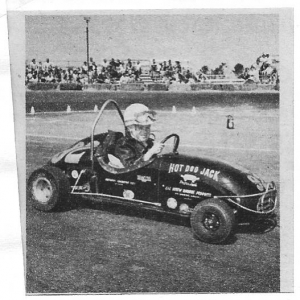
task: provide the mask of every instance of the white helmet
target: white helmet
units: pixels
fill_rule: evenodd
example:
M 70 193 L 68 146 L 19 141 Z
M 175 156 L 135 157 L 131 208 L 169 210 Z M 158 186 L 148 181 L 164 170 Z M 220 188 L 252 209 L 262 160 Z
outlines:
M 150 125 L 156 120 L 155 117 L 156 113 L 153 111 L 149 110 L 149 108 L 142 104 L 136 103 L 128 106 L 124 112 L 124 118 L 125 126 L 134 125 L 132 124 L 141 125 Z

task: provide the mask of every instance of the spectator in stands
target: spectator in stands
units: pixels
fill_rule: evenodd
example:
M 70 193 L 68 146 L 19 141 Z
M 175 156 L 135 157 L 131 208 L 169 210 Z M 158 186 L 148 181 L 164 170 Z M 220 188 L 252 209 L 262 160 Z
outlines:
M 174 68 L 175 72 L 177 72 L 181 73 L 182 69 L 179 61 L 176 61 L 175 63 L 175 67 Z
M 162 78 L 165 74 L 166 72 L 166 65 L 165 67 L 166 62 L 165 61 L 161 63 L 160 64 L 160 74 Z
M 109 64 L 111 67 L 111 69 L 115 69 L 115 67 L 116 67 L 114 58 L 112 58 Z
M 38 69 L 38 66 L 35 59 L 32 59 L 31 63 L 30 64 L 30 69 L 32 73 Z
M 59 71 L 57 67 L 55 67 L 53 71 L 53 77 L 54 81 L 53 82 L 59 83 L 61 80 L 61 76 Z
M 161 74 L 162 68 L 163 63 L 162 65 L 162 63 L 158 63 L 157 66 L 156 72 L 159 74 Z
M 99 73 L 96 80 L 97 83 L 105 83 L 106 78 L 105 73 L 104 71 L 103 71 Z
M 168 71 L 173 72 L 173 66 L 171 60 L 169 60 L 168 63 Z
M 184 75 L 187 80 L 188 80 L 193 77 L 192 74 L 189 69 L 187 69 Z
M 141 75 L 141 65 L 139 59 L 134 67 L 134 74 L 135 74 L 137 78 Z
M 31 82 L 32 80 L 32 73 L 30 72 L 28 72 L 26 76 L 26 81 L 25 79 L 26 84 Z
M 119 67 L 121 64 L 120 59 L 116 59 L 115 63 L 115 67 L 118 68 L 119 68 Z
M 167 71 L 167 67 L 168 69 L 166 61 L 163 61 L 163 71 Z
M 65 68 L 63 71 L 62 69 L 61 76 L 61 83 L 66 83 L 67 81 L 67 76 Z
M 120 79 L 120 84 L 127 84 L 129 79 L 128 74 L 126 71 L 124 74 L 123 73 Z
M 52 70 L 52 65 L 49 60 L 49 57 L 48 59 L 47 57 L 46 62 L 44 62 L 43 67 L 43 71 L 46 72 L 50 72 L 51 68 Z
M 195 78 L 192 76 L 188 78 L 187 77 L 186 83 L 189 84 L 195 84 L 196 82 Z
M 103 59 L 102 67 L 104 68 L 101 70 L 105 72 L 109 64 L 106 59 Z
M 122 62 L 120 62 L 118 74 L 118 78 L 122 78 L 121 77 L 126 71 L 125 64 L 122 60 Z
M 245 68 L 244 71 L 238 78 L 242 79 L 247 80 L 250 78 L 249 72 L 249 68 Z
M 177 83 L 181 83 L 182 79 L 182 77 L 179 71 L 176 71 L 176 72 L 173 77 L 175 82 Z
M 44 75 L 44 79 L 46 83 L 49 83 L 50 79 L 49 73 L 47 72 L 45 72 Z
M 162 83 L 166 85 L 168 88 L 170 84 L 170 79 L 167 75 L 163 75 L 162 79 Z
M 126 70 L 127 72 L 131 72 L 133 67 L 133 66 L 132 62 L 130 58 L 128 58 L 126 65 Z
M 38 78 L 36 70 L 33 74 L 31 82 L 33 83 L 37 83 L 38 82 Z
M 267 61 L 267 54 L 263 53 L 259 58 L 259 59 L 262 64 Z
M 37 66 L 37 71 L 39 72 L 43 72 L 43 65 L 41 61 L 40 60 Z
M 91 79 L 91 83 L 97 82 L 96 81 L 98 77 L 97 70 L 93 71 L 92 70 Z M 80 78 L 80 74 L 79 72 L 79 76 Z
M 48 75 L 47 71 L 46 73 L 43 73 L 40 79 L 40 82 L 45 83 L 46 82 L 46 78 Z
M 153 59 L 150 70 L 150 76 L 153 77 L 154 77 L 155 73 L 156 75 L 157 69 L 157 65 L 155 59 Z
M 81 68 L 82 70 L 82 72 L 83 74 L 87 74 L 88 72 L 88 66 L 86 61 L 85 60 Z
M 250 80 L 254 82 L 255 83 L 259 83 L 259 70 L 255 69 L 256 68 L 252 65 L 248 73 L 249 75 L 249 79 L 247 80 Z
M 92 57 L 91 56 L 88 68 L 88 71 L 89 73 L 93 72 L 93 64 L 94 62 Z
M 120 60 L 118 58 L 115 63 L 116 77 L 117 78 L 121 77 L 120 76 L 120 70 L 122 65 L 121 64 Z
M 97 66 L 95 61 L 93 61 L 91 65 L 91 69 L 93 69 L 90 71 L 95 72 L 97 71 Z
M 112 83 L 112 78 L 109 72 L 106 73 L 106 78 L 104 83 L 108 84 Z
M 54 83 L 55 81 L 53 74 L 53 72 L 54 71 L 50 70 L 47 77 L 45 78 L 46 80 L 46 82 L 50 83 Z
M 82 81 L 84 85 L 85 85 L 89 83 L 88 80 L 88 76 L 85 74 L 81 75 L 83 76 Z
M 132 72 L 132 75 L 131 73 L 128 79 L 128 83 L 135 83 L 135 81 L 136 83 L 135 76 Z

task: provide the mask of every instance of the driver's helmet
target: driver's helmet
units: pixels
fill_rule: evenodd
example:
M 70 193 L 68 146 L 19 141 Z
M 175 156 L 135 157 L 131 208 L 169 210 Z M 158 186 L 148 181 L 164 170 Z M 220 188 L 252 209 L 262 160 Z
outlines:
M 142 104 L 136 103 L 128 106 L 124 112 L 124 118 L 125 126 L 136 125 L 141 125 L 143 126 L 150 125 L 156 120 L 155 117 L 156 113 L 148 108 L 148 107 Z

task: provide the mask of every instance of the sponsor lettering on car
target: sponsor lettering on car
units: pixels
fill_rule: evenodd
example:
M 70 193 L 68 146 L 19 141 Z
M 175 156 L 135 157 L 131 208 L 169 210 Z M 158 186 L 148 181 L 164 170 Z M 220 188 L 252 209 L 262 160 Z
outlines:
M 169 190 L 173 192 L 177 195 L 184 196 L 188 196 L 193 198 L 206 197 L 211 197 L 212 194 L 210 193 L 205 192 L 201 191 L 194 190 L 181 188 L 179 187 L 165 187 L 165 190 Z
M 216 181 L 218 181 L 218 176 L 220 173 L 220 171 L 212 170 L 214 169 L 205 168 L 201 168 L 201 169 L 197 166 L 193 166 L 181 164 L 178 164 L 170 163 L 168 173 L 172 173 L 175 172 L 179 173 L 184 172 L 188 172 L 205 176 L 212 179 Z M 190 174 L 186 174 L 184 175 L 188 175 Z

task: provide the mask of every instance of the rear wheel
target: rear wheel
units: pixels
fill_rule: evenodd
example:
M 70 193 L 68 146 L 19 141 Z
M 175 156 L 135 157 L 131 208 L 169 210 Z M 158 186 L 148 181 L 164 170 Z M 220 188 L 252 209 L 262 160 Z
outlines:
M 191 215 L 191 219 L 190 220 L 192 229 L 197 238 L 202 241 L 207 243 L 211 243 L 215 244 L 224 242 L 228 238 L 232 232 L 235 222 L 235 218 L 233 210 L 223 201 L 219 199 L 208 199 L 199 203 L 194 209 Z
M 57 209 L 67 200 L 69 195 L 70 187 L 69 181 L 66 175 L 59 169 L 55 167 L 49 166 L 45 166 L 33 172 L 30 177 L 27 184 L 27 198 L 31 203 L 35 209 L 42 211 L 52 211 Z

